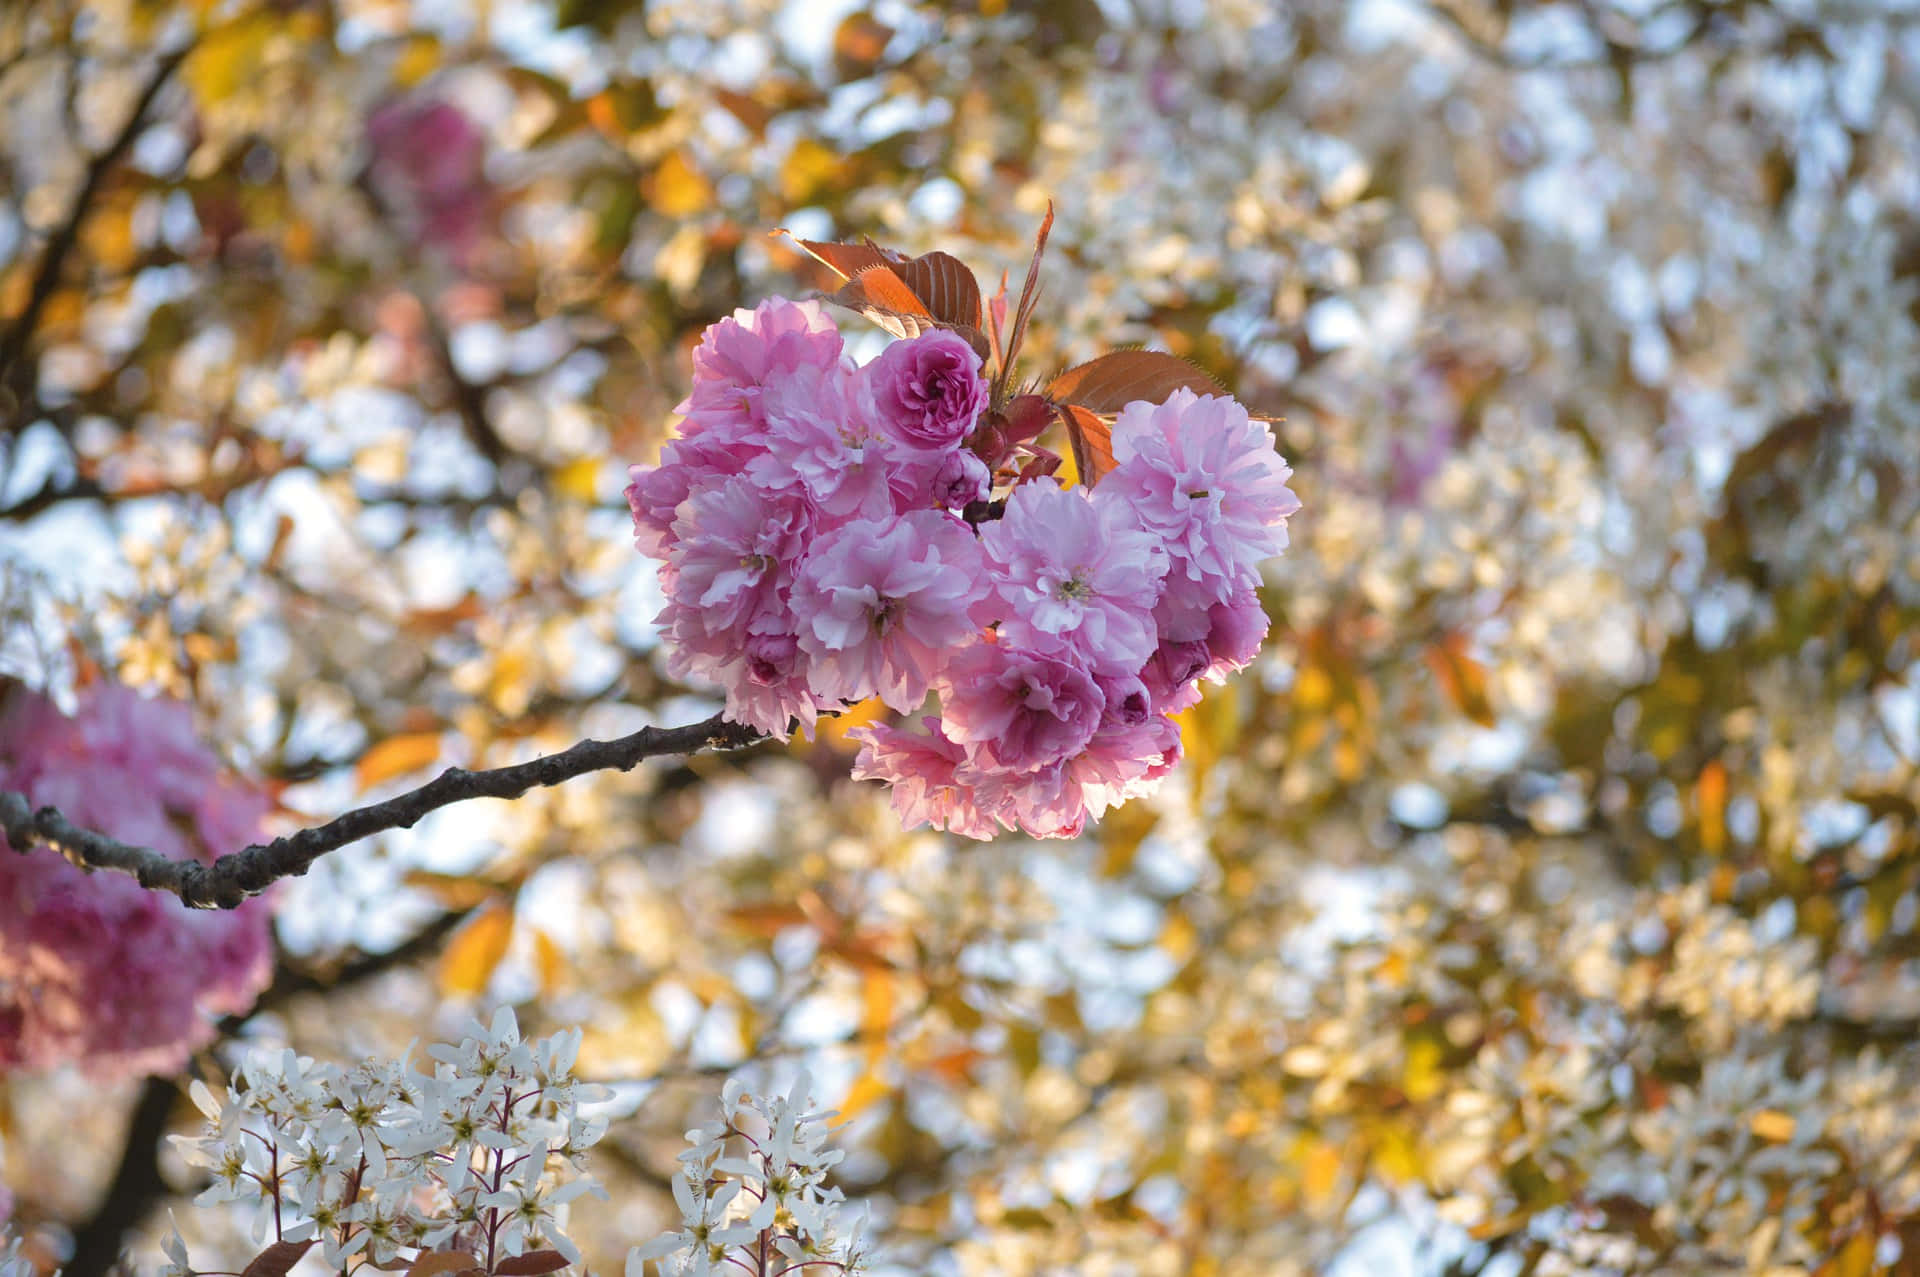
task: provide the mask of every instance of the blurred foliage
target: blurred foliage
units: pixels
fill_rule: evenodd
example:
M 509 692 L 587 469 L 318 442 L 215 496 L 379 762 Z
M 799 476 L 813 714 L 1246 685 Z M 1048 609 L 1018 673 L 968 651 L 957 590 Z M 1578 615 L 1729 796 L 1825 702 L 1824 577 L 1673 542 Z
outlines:
M 287 824 L 317 820 L 447 763 L 488 765 L 712 707 L 659 672 L 650 567 L 631 550 L 620 486 L 665 437 L 699 329 L 736 306 L 833 283 L 774 229 L 956 253 L 990 286 L 1018 268 L 1047 199 L 1060 210 L 1028 361 L 1036 374 L 1128 341 L 1187 355 L 1276 417 L 1306 508 L 1265 592 L 1276 632 L 1260 664 L 1187 716 L 1188 782 L 1063 846 L 901 835 L 877 794 L 847 783 L 844 738 L 646 768 L 467 810 L 332 858 L 280 895 L 280 992 L 234 1036 L 344 1058 L 452 1030 L 480 1000 L 515 1001 L 527 1026 L 585 1025 L 583 1069 L 631 1085 L 597 1167 L 615 1203 L 575 1221 L 598 1271 L 668 1222 L 677 1137 L 731 1068 L 778 1082 L 804 1063 L 849 1116 L 846 1173 L 903 1273 L 1920 1273 L 1920 697 L 1920 226 L 1920 12 L 1892 0 L 1365 0 L 972 0 L 968 4 L 757 0 L 21 0 L 0 17 L 0 667 L 57 687 L 85 662 L 191 697 L 235 766 L 276 778 Z M 145 1147 L 190 1109 L 50 1077 L 6 1083 L 7 1177 L 47 1251 L 158 1223 L 188 1174 Z M 198 1257 L 246 1242 L 220 1215 L 181 1212 Z

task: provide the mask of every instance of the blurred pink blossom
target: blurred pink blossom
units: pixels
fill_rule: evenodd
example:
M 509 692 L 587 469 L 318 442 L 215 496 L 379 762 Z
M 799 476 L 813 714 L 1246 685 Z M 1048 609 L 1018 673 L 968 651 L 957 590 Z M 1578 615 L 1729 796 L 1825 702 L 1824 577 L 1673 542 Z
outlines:
M 126 874 L 83 872 L 51 850 L 16 855 L 0 838 L 0 1069 L 39 1071 L 70 1062 L 99 1077 L 163 1073 L 180 1069 L 190 1052 L 212 1040 L 214 1017 L 248 1011 L 272 974 L 268 902 L 254 898 L 232 912 L 190 910 L 170 894 L 146 889 Z M 208 861 L 257 841 L 269 803 L 264 793 L 222 774 L 217 758 L 195 735 L 190 708 L 182 702 L 144 698 L 126 686 L 98 685 L 82 690 L 77 714 L 67 718 L 47 697 L 17 689 L 0 708 L 0 787 L 25 793 L 35 805 L 52 805 L 80 826 L 184 860 Z

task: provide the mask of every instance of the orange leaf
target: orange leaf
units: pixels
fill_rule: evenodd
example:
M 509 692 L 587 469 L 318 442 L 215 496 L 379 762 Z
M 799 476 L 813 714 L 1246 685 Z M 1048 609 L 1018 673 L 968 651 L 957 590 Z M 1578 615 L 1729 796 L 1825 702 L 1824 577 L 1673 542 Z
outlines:
M 1182 358 L 1162 352 L 1143 350 L 1122 350 L 1109 353 L 1057 375 L 1047 386 L 1047 396 L 1057 402 L 1077 404 L 1098 413 L 1115 413 L 1131 402 L 1143 400 L 1155 404 L 1163 402 L 1177 389 L 1185 387 L 1199 394 L 1220 394 L 1224 391 L 1210 375 Z
M 418 732 L 391 737 L 375 744 L 362 755 L 356 767 L 356 776 L 359 787 L 363 792 L 389 779 L 419 770 L 430 765 L 440 757 L 441 748 L 439 732 Z
M 279 1241 L 268 1246 L 242 1269 L 241 1277 L 284 1277 L 294 1265 L 315 1243 L 316 1238 L 298 1242 Z
M 806 924 L 809 920 L 807 913 L 795 904 L 756 903 L 736 906 L 727 911 L 727 917 L 734 925 L 751 934 L 773 937 L 789 927 Z
M 1091 487 L 1116 465 L 1112 450 L 1112 422 L 1077 404 L 1061 404 L 1055 409 L 1067 430 L 1077 477 L 1081 484 Z
M 837 71 L 842 79 L 852 79 L 871 72 L 880 61 L 895 30 L 880 22 L 869 12 L 860 11 L 848 15 L 840 24 L 835 33 L 833 50 Z
M 1718 854 L 1724 849 L 1726 838 L 1726 815 L 1728 799 L 1728 776 L 1726 767 L 1718 758 L 1708 762 L 1702 769 L 1697 780 L 1696 794 L 1701 844 L 1709 853 Z
M 845 279 L 849 279 L 863 271 L 876 266 L 889 266 L 903 263 L 907 260 L 904 255 L 880 247 L 870 242 L 859 244 L 807 241 L 794 238 L 782 228 L 773 234 L 785 235 L 811 256 Z
M 1489 729 L 1496 724 L 1488 692 L 1488 680 L 1485 668 L 1466 653 L 1467 641 L 1464 635 L 1455 633 L 1444 636 L 1426 648 L 1425 659 L 1444 696 L 1462 713 L 1479 726 Z
M 890 266 L 879 265 L 866 268 L 855 275 L 838 291 L 830 295 L 830 300 L 858 311 L 895 337 L 912 338 L 939 325 L 927 307 Z
M 477 996 L 485 990 L 496 968 L 505 955 L 512 937 L 514 914 L 509 903 L 497 900 L 485 906 L 456 932 L 447 945 L 440 962 L 438 983 L 448 996 Z
M 442 1274 L 458 1273 L 483 1268 L 481 1261 L 471 1253 L 459 1251 L 434 1251 L 421 1253 L 407 1269 L 407 1277 L 438 1277 Z

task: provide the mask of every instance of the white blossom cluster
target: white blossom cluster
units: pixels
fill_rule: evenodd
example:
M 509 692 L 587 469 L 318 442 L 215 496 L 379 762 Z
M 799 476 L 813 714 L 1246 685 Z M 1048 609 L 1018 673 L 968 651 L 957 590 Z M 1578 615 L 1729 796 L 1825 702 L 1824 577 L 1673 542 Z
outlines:
M 837 1218 L 844 1194 L 825 1183 L 827 1173 L 845 1154 L 825 1146 L 829 1113 L 812 1109 L 809 1077 L 803 1072 L 786 1097 L 751 1095 L 737 1078 L 723 1086 L 720 1120 L 689 1131 L 673 1193 L 683 1216 L 681 1228 L 629 1253 L 626 1277 L 644 1277 L 649 1260 L 666 1259 L 664 1271 L 677 1277 L 708 1277 L 731 1268 L 760 1277 L 795 1271 L 861 1272 L 867 1264 L 863 1217 L 841 1235 Z
M 416 1252 L 464 1252 L 489 1274 L 507 1259 L 545 1250 L 578 1264 L 579 1252 L 563 1231 L 567 1202 L 600 1188 L 581 1168 L 584 1154 L 605 1132 L 605 1119 L 583 1115 L 580 1105 L 601 1098 L 601 1089 L 575 1080 L 570 1073 L 582 1036 L 577 1028 L 535 1042 L 522 1041 L 513 1012 L 504 1008 L 458 1046 L 431 1047 L 432 1072 L 417 1071 L 409 1056 L 348 1069 L 298 1056 L 292 1050 L 250 1058 L 224 1096 L 196 1081 L 192 1096 L 208 1120 L 203 1136 L 174 1138 L 189 1162 L 209 1168 L 214 1183 L 195 1200 L 203 1206 L 229 1202 L 256 1206 L 255 1240 L 317 1244 L 329 1267 L 343 1271 L 357 1262 L 385 1266 Z M 178 1238 L 168 1248 L 167 1277 L 192 1273 Z

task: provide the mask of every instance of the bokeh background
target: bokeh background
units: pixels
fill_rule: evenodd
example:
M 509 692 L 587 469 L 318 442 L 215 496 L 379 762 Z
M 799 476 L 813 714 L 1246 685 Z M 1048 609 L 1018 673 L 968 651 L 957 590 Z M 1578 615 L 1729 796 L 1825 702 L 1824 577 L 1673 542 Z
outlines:
M 1868 0 L 971 0 L 18 0 L 0 9 L 0 671 L 58 691 L 89 667 L 191 702 L 231 766 L 272 785 L 283 829 L 323 819 L 452 764 L 492 765 L 716 707 L 661 673 L 651 567 L 632 550 L 621 486 L 667 435 L 700 328 L 736 307 L 829 282 L 770 230 L 947 251 L 1016 286 L 1047 200 L 1058 212 L 1027 361 L 1035 374 L 1128 342 L 1192 357 L 1278 425 L 1305 507 L 1264 594 L 1276 626 L 1261 661 L 1190 714 L 1176 783 L 1070 843 L 975 843 L 901 830 L 833 727 L 816 742 L 651 764 L 505 803 L 476 802 L 331 857 L 276 897 L 279 968 L 266 1000 L 191 1067 L 215 1078 L 245 1042 L 346 1059 L 452 1034 L 478 1009 L 512 1002 L 529 1032 L 583 1025 L 582 1073 L 617 1084 L 619 1120 L 592 1162 L 613 1198 L 576 1207 L 573 1231 L 600 1272 L 672 1222 L 671 1159 L 728 1074 L 781 1085 L 803 1066 L 849 1119 L 839 1183 L 872 1206 L 892 1274 L 1920 1274 L 1920 696 L 1920 5 Z M 160 1137 L 195 1121 L 180 1077 L 104 1082 L 73 1071 L 4 1080 L 4 1137 L 17 1226 L 92 1277 L 127 1228 L 143 1265 L 172 1208 L 203 1266 L 249 1254 L 242 1222 L 185 1205 L 197 1184 Z

